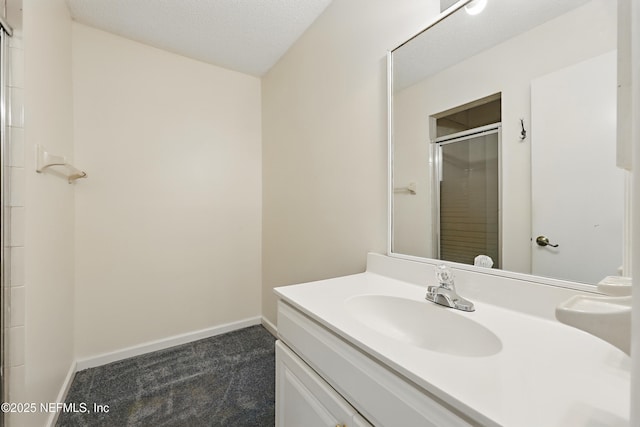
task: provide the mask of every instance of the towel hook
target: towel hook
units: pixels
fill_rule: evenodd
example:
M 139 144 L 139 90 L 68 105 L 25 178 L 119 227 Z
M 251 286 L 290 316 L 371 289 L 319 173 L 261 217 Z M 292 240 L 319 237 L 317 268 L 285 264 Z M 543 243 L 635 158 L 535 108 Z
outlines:
M 527 131 L 524 127 L 524 119 L 520 119 L 520 141 L 524 141 L 527 137 Z
M 524 119 L 520 119 L 521 124 L 521 128 L 520 139 L 522 141 L 526 139 L 527 133 L 527 132 L 524 125 Z

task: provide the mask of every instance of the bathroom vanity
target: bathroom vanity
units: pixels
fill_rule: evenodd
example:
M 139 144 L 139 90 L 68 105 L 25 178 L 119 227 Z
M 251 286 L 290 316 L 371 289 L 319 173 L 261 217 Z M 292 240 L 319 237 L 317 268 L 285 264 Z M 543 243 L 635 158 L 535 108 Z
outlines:
M 278 340 L 276 350 L 276 422 L 278 426 L 344 426 L 433 426 L 578 427 L 597 426 L 620 427 L 629 426 L 630 358 L 614 346 L 582 331 L 559 323 L 553 314 L 556 305 L 578 291 L 546 286 L 524 281 L 455 270 L 458 291 L 475 304 L 475 312 L 465 312 L 444 307 L 425 300 L 426 285 L 433 284 L 434 265 L 369 253 L 366 273 L 278 288 Z

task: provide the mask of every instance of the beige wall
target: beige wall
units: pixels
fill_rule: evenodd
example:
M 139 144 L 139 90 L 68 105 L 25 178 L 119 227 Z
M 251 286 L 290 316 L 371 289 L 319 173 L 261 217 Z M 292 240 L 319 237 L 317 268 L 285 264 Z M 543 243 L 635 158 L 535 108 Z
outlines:
M 24 240 L 25 266 L 24 389 L 14 386 L 12 402 L 54 402 L 74 359 L 73 331 L 74 295 L 74 187 L 62 179 L 49 173 L 35 174 L 35 144 L 42 144 L 52 153 L 71 157 L 73 153 L 73 125 L 71 55 L 71 22 L 64 0 L 23 0 L 25 95 L 24 99 L 25 195 Z M 48 413 L 36 413 L 11 425 L 44 425 Z M 10 345 L 20 344 L 12 341 Z
M 439 3 L 435 1 L 334 0 L 312 26 L 263 79 L 263 270 L 262 315 L 275 324 L 275 305 L 273 287 L 364 271 L 367 251 L 386 252 L 386 165 L 387 159 L 386 52 L 425 26 L 439 11 Z
M 86 170 L 89 178 L 76 184 L 76 357 L 80 359 L 260 315 L 261 179 L 261 141 L 260 80 L 120 38 L 79 24 L 73 24 L 73 69 L 75 158 L 78 166 Z

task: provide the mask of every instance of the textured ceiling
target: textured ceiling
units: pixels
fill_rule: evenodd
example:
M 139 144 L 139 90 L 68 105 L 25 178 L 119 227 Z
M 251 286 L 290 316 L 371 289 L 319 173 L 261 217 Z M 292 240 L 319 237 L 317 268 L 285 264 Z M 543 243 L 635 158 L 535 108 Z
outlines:
M 268 71 L 324 10 L 332 0 L 67 0 L 72 17 L 75 21 L 149 45 L 233 70 L 260 77 Z
M 478 15 L 472 16 L 464 12 L 462 8 L 430 28 L 403 46 L 393 52 L 394 71 L 394 89 L 399 91 L 459 62 L 506 40 L 589 2 L 591 0 L 537 0 L 533 1 L 489 0 L 484 11 Z

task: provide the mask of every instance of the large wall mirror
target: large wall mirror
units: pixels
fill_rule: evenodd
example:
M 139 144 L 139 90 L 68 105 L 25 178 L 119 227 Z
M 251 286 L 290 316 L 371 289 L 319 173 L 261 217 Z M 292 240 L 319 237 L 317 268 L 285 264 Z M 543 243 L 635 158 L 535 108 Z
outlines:
M 443 260 L 458 263 L 458 267 L 505 275 L 532 275 L 549 283 L 584 288 L 608 276 L 625 275 L 626 248 L 630 247 L 624 220 L 629 217 L 626 186 L 629 178 L 616 155 L 620 109 L 619 68 L 622 50 L 618 49 L 618 2 L 610 0 L 546 0 L 526 1 L 504 0 L 459 1 L 443 13 L 437 22 L 390 53 L 390 218 L 389 255 L 428 261 Z M 485 6 L 479 14 L 473 6 Z

